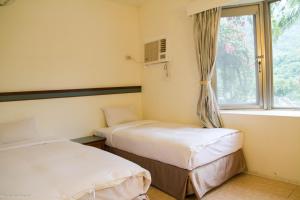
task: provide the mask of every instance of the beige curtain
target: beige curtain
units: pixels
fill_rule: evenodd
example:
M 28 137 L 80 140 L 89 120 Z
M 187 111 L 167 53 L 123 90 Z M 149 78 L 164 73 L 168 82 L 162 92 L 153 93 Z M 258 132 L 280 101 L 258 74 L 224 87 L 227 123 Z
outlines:
M 197 108 L 197 113 L 203 126 L 209 128 L 219 128 L 223 127 L 223 123 L 221 118 L 217 101 L 214 91 L 212 87 L 211 81 L 215 71 L 215 67 L 217 46 L 217 39 L 219 26 L 221 15 L 221 8 L 215 8 L 194 15 L 194 37 L 196 45 L 197 62 L 200 76 L 200 95 Z

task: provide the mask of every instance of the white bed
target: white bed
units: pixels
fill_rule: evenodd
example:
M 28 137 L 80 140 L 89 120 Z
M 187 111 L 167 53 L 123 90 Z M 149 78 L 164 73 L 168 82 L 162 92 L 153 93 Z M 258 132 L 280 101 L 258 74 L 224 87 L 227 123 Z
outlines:
M 140 156 L 163 162 L 180 168 L 191 170 L 216 160 L 237 151 L 242 148 L 243 136 L 239 131 L 231 129 L 207 129 L 179 124 L 166 123 L 155 121 L 141 120 L 112 126 L 108 128 L 103 128 L 97 131 L 98 135 L 103 136 L 107 138 L 106 143 L 109 146 Z
M 144 195 L 147 191 L 152 180 L 148 171 L 129 161 L 104 151 L 72 142 L 64 139 L 31 139 L 7 144 L 0 144 L 0 199 L 21 200 L 88 200 L 93 199 L 114 200 L 125 199 L 123 200 L 136 199 L 143 199 Z

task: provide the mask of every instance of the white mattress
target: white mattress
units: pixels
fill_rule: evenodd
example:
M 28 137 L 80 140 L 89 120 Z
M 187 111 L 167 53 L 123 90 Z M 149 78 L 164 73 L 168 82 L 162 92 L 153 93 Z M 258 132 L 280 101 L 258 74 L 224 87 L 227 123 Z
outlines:
M 96 197 L 111 196 L 103 199 L 116 200 L 121 196 L 125 199 L 131 199 L 147 192 L 151 179 L 149 172 L 129 161 L 104 151 L 65 140 L 57 139 L 53 139 L 41 140 L 37 140 L 27 141 L 16 144 L 0 145 L 0 199 L 6 199 L 17 200 L 21 199 L 34 200 L 74 200 L 93 199 Z M 127 190 L 130 186 L 135 188 Z
M 95 191 L 95 200 L 145 200 L 147 199 L 146 194 L 144 195 L 140 195 L 143 190 L 144 186 L 144 182 L 143 177 L 139 176 L 140 177 L 133 176 L 122 183 L 113 187 L 108 188 L 101 190 L 99 190 Z M 91 200 L 91 196 L 90 194 L 86 194 L 81 198 L 77 200 Z
M 159 161 L 185 169 L 191 170 L 200 166 L 204 165 L 236 151 L 242 148 L 243 138 L 242 134 L 239 131 L 231 129 L 207 129 L 196 127 L 192 127 L 188 125 L 166 123 L 154 121 L 143 120 L 123 124 L 108 128 L 103 128 L 99 130 L 97 134 L 107 138 L 106 143 L 109 146 L 141 156 Z

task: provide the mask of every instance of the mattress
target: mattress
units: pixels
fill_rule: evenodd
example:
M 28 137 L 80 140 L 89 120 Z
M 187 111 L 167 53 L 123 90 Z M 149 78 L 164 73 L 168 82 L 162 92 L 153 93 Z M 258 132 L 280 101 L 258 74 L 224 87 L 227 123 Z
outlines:
M 97 131 L 97 135 L 102 136 L 107 138 L 106 143 L 109 146 L 141 156 L 162 162 L 185 169 L 192 170 L 198 167 L 206 164 L 237 151 L 242 148 L 243 136 L 239 131 L 232 129 L 227 129 L 223 128 L 219 129 L 206 129 L 188 125 L 161 122 L 155 121 L 144 120 L 140 121 L 130 122 L 107 128 L 102 128 Z
M 123 182 L 113 187 L 111 187 L 104 189 L 95 191 L 95 200 L 147 200 L 147 195 L 145 194 L 140 194 L 142 190 L 143 192 L 144 182 L 143 177 L 139 176 L 139 177 L 134 176 L 129 178 Z M 77 200 L 91 200 L 91 194 L 88 193 L 82 197 Z
M 124 199 L 134 199 L 146 193 L 149 187 L 151 181 L 150 172 L 129 161 L 104 151 L 72 142 L 62 139 L 33 139 L 35 140 L 25 141 L 16 144 L 0 145 L 0 199 L 6 199 L 17 200 L 21 199 L 34 200 L 69 200 L 100 199 L 117 200 L 120 195 Z

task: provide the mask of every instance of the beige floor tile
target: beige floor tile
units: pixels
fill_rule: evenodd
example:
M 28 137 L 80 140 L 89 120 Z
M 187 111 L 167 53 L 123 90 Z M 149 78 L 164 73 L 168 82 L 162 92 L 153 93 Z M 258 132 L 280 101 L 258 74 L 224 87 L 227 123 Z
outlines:
M 287 200 L 300 200 L 300 196 L 297 196 L 291 195 L 289 199 Z
M 290 196 L 289 200 L 300 200 L 300 186 L 296 187 Z
M 271 180 L 255 176 L 242 174 L 230 180 L 221 186 L 217 188 L 206 194 L 203 200 L 300 200 L 300 187 L 290 184 Z M 149 191 L 149 196 L 151 200 L 175 200 L 172 197 L 162 192 L 157 189 L 152 187 Z M 193 197 L 188 200 L 194 199 Z
M 174 200 L 176 199 L 168 195 L 153 187 L 150 187 L 149 192 L 148 190 L 148 195 L 150 198 L 150 200 Z

